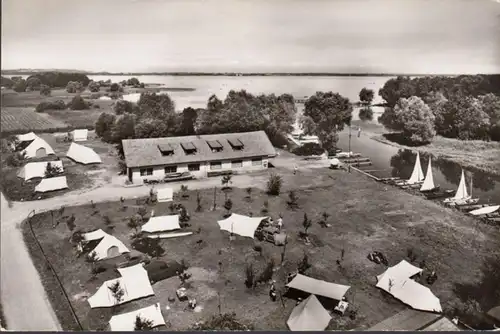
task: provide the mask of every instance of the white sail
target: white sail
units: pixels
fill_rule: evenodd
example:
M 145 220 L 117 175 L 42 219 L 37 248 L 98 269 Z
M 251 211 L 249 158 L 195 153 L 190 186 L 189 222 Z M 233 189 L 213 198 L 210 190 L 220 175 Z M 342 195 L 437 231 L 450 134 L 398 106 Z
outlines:
M 435 184 L 434 183 L 432 169 L 431 162 L 431 158 L 429 158 L 428 168 L 427 171 L 426 176 L 421 188 L 420 187 L 420 191 L 426 191 L 431 190 L 435 188 Z
M 455 200 L 459 200 L 469 198 L 469 197 L 466 186 L 465 181 L 464 171 L 462 169 L 462 172 L 460 182 L 456 193 L 454 197 L 452 198 Z
M 419 152 L 417 152 L 416 162 L 415 163 L 413 171 L 410 178 L 407 182 L 409 184 L 414 184 L 420 182 L 424 180 L 424 175 L 421 166 Z

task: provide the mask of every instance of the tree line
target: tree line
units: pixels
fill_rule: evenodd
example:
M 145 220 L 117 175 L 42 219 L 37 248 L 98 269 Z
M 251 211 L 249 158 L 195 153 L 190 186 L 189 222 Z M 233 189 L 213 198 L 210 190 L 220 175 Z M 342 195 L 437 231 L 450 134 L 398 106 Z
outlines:
M 436 134 L 446 137 L 464 140 L 487 140 L 500 141 L 500 75 L 464 75 L 455 77 L 446 77 L 442 76 L 413 78 L 405 77 L 399 77 L 388 80 L 380 90 L 379 94 L 387 103 L 384 113 L 380 116 L 379 121 L 388 129 L 401 132 L 403 139 L 412 143 L 422 144 L 429 143 Z

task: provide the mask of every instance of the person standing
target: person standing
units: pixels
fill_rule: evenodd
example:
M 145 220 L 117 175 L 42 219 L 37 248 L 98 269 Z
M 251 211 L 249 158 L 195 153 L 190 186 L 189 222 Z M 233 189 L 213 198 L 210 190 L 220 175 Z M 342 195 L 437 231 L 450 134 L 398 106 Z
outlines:
M 278 229 L 279 232 L 281 232 L 283 224 L 282 214 L 280 213 L 279 217 L 277 221 Z
M 294 171 L 293 173 L 295 176 L 298 170 L 298 167 L 295 163 L 294 167 Z

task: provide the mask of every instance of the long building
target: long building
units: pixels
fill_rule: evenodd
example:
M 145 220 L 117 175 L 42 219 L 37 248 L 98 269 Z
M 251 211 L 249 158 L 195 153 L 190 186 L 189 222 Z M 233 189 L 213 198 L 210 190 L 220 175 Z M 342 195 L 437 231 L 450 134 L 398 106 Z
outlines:
M 185 172 L 190 172 L 196 177 L 207 177 L 210 172 L 223 171 L 240 171 L 259 170 L 268 168 L 268 159 L 276 156 L 276 152 L 264 131 L 253 132 L 205 135 L 160 138 L 128 139 L 122 141 L 128 178 L 133 183 L 143 182 L 144 179 L 162 178 L 169 174 Z

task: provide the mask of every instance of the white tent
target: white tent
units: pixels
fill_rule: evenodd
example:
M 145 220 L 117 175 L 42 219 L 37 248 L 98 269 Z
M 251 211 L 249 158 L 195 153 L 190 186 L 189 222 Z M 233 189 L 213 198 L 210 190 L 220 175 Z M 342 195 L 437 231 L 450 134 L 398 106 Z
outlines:
M 328 325 L 331 319 L 331 317 L 327 310 L 323 307 L 316 297 L 315 295 L 311 295 L 294 308 L 287 322 L 288 327 L 293 331 L 323 331 Z
M 26 153 L 26 157 L 28 158 L 43 157 L 47 155 L 54 154 L 56 154 L 55 153 L 51 146 L 43 139 L 39 137 L 37 137 L 22 151 Z
M 414 266 L 403 260 L 397 265 L 389 268 L 382 274 L 377 276 L 378 282 L 375 286 L 389 293 L 399 300 L 417 310 L 427 311 L 440 313 L 442 310 L 439 299 L 434 295 L 430 289 L 409 278 L 419 273 L 423 270 Z
M 191 235 L 194 233 L 192 232 L 174 232 L 172 233 L 160 233 L 150 234 L 145 237 L 152 239 L 162 238 L 166 238 L 164 239 L 172 238 L 186 236 Z
M 82 145 L 76 143 L 72 143 L 66 155 L 69 158 L 79 163 L 87 164 L 102 163 L 101 159 L 97 153 L 92 149 Z
M 171 188 L 161 188 L 157 189 L 157 201 L 160 202 L 168 202 L 173 200 L 173 189 Z
M 68 186 L 66 176 L 60 176 L 58 177 L 46 178 L 42 179 L 40 183 L 35 187 L 35 192 L 46 192 L 59 190 L 68 188 Z
M 20 142 L 29 141 L 35 140 L 37 137 L 35 133 L 34 132 L 30 132 L 22 135 L 18 135 L 17 138 Z
M 85 234 L 83 236 L 84 240 L 89 241 L 102 239 L 98 244 L 91 252 L 96 254 L 96 260 L 102 260 L 108 258 L 112 258 L 124 253 L 128 253 L 130 252 L 126 246 L 117 238 L 99 229 L 99 230 Z
M 265 219 L 268 217 L 250 217 L 233 213 L 231 216 L 226 219 L 218 221 L 221 230 L 223 230 L 246 237 L 254 238 L 255 231 L 264 218 Z
M 88 130 L 86 129 L 75 129 L 77 130 L 73 130 L 70 134 L 71 138 L 74 142 L 81 141 L 86 141 L 88 137 Z
M 49 162 L 32 162 L 27 164 L 21 168 L 18 174 L 18 177 L 22 178 L 26 181 L 35 178 L 43 178 L 45 175 L 46 168 Z M 59 167 L 63 172 L 63 165 L 62 161 L 58 160 L 59 161 L 50 161 L 50 165 Z
M 151 217 L 148 222 L 141 227 L 141 231 L 144 232 L 154 233 L 156 232 L 169 231 L 173 230 L 180 229 L 179 220 L 179 215 L 168 215 L 166 216 Z
M 500 205 L 497 205 L 493 206 L 488 206 L 474 210 L 469 212 L 470 214 L 475 216 L 489 214 L 494 212 L 500 209 Z
M 343 285 L 337 284 L 315 279 L 310 277 L 299 274 L 297 274 L 286 286 L 294 289 L 299 290 L 316 295 L 322 296 L 336 300 L 341 300 L 350 288 L 350 286 Z
M 102 284 L 94 295 L 88 298 L 89 303 L 91 308 L 104 307 L 110 307 L 128 302 L 134 300 L 154 295 L 154 293 L 146 270 L 141 263 L 127 268 L 121 268 L 117 269 L 121 276 L 120 278 L 110 280 L 106 281 Z M 109 288 L 113 286 L 117 282 L 119 282 L 124 294 L 121 301 L 117 302 Z
M 134 331 L 136 318 L 138 316 L 142 319 L 151 321 L 153 328 L 158 326 L 165 325 L 165 321 L 161 312 L 161 308 L 159 303 L 155 303 L 157 304 L 130 312 L 112 316 L 109 322 L 110 327 L 111 331 Z

